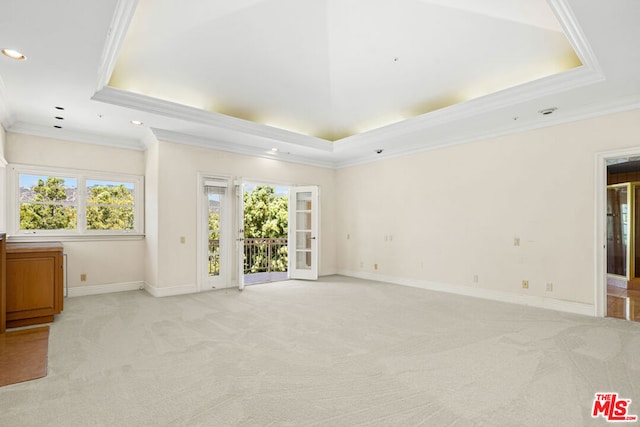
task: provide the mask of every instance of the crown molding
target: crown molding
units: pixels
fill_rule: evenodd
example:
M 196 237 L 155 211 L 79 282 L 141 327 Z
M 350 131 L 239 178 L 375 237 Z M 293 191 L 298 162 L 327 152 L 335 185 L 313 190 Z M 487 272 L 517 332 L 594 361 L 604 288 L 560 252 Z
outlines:
M 586 36 L 582 30 L 574 13 L 567 0 L 547 0 L 548 3 L 559 22 L 565 35 L 583 64 L 594 73 L 602 76 L 603 73 L 596 56 L 587 40 Z
M 305 156 L 280 152 L 274 153 L 255 147 L 241 144 L 225 142 L 221 140 L 200 137 L 183 133 L 154 128 L 150 128 L 157 140 L 168 142 L 188 145 L 215 150 L 224 151 L 242 155 L 265 158 L 279 161 L 296 163 L 325 168 L 334 168 L 336 164 L 332 161 L 324 161 L 319 159 L 314 156 Z
M 360 134 L 351 136 L 335 142 L 335 152 L 341 152 L 359 146 L 375 145 L 387 140 L 400 137 L 407 134 L 425 130 L 456 121 L 468 119 L 511 106 L 533 101 L 554 94 L 601 82 L 605 79 L 602 74 L 583 65 L 583 66 L 534 81 L 447 107 L 396 123 Z
M 395 146 L 393 151 L 387 151 L 380 155 L 363 159 L 336 161 L 334 168 L 338 169 L 372 163 L 386 159 L 396 158 L 449 147 L 485 140 L 528 131 L 570 123 L 633 110 L 640 110 L 640 97 L 634 96 L 622 100 L 618 99 L 607 104 L 599 104 L 586 107 L 569 115 L 560 115 L 549 117 L 541 117 L 539 121 L 506 126 L 486 132 L 479 132 L 469 136 L 464 136 L 446 139 L 438 139 L 432 144 L 414 144 L 401 147 Z
M 107 86 L 95 93 L 92 99 L 98 101 L 129 108 L 209 126 L 224 128 L 250 135 L 256 136 L 278 142 L 282 142 L 326 152 L 333 152 L 333 143 L 326 140 L 281 129 L 229 116 L 143 95 L 111 87 Z
M 108 84 L 116 64 L 119 53 L 138 4 L 138 0 L 118 0 L 102 53 L 98 74 L 97 86 L 96 91 L 101 89 Z
M 139 140 L 120 138 L 115 137 L 68 130 L 66 129 L 55 129 L 45 126 L 22 122 L 17 122 L 7 129 L 8 132 L 31 135 L 63 140 L 85 143 L 90 143 L 98 145 L 141 151 L 145 150 L 145 146 Z

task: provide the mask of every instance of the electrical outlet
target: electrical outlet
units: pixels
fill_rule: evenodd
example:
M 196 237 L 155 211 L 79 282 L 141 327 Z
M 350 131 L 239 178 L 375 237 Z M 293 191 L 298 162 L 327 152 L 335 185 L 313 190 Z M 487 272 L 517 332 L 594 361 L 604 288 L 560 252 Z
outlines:
M 520 246 L 520 238 L 518 237 L 514 237 L 514 246 Z
M 82 273 L 80 276 L 80 281 L 83 282 L 87 281 L 87 275 L 86 273 Z
M 528 280 L 523 280 L 522 283 L 522 287 L 523 289 L 527 289 L 529 288 L 529 284 Z
M 180 238 L 180 242 L 181 244 L 185 244 L 186 242 L 186 238 L 185 236 L 181 236 Z
M 548 292 L 552 292 L 553 290 L 553 283 L 549 282 L 546 285 L 546 291 Z
M 479 281 L 479 277 L 478 275 L 474 275 L 473 277 L 473 281 L 474 283 L 478 283 Z
M 374 270 L 378 270 L 378 265 L 376 262 L 374 265 Z

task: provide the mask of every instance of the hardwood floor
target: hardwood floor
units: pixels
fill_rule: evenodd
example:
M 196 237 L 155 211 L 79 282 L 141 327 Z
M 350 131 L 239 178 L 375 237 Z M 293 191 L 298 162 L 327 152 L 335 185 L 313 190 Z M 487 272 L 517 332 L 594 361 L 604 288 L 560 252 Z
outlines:
M 611 317 L 640 322 L 640 290 L 628 290 L 613 286 L 607 286 L 607 317 Z
M 47 373 L 48 344 L 49 336 L 49 326 L 39 327 L 8 332 L 0 335 L 0 387 L 8 385 L 44 377 Z

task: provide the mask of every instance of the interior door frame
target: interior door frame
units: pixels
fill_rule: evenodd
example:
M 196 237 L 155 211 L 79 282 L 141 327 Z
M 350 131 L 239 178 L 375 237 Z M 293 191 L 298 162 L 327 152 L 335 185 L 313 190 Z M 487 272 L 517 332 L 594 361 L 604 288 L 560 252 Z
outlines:
M 226 203 L 222 208 L 222 213 L 224 213 L 225 220 L 221 222 L 221 240 L 220 244 L 221 248 L 221 273 L 223 270 L 223 263 L 225 275 L 221 280 L 227 283 L 223 286 L 216 286 L 215 289 L 232 287 L 232 266 L 231 253 L 230 249 L 232 240 L 232 213 L 230 207 L 232 202 L 231 193 L 232 188 L 231 181 L 231 177 L 213 173 L 201 172 L 197 172 L 197 206 L 196 229 L 196 257 L 197 279 L 197 290 L 200 292 L 214 289 L 210 284 L 207 272 L 207 263 L 205 260 L 208 253 L 208 238 L 205 238 L 208 232 L 208 216 L 204 212 L 207 205 L 206 197 L 204 191 L 205 181 L 210 180 L 224 181 L 227 185 Z
M 605 317 L 607 313 L 607 219 L 607 161 L 620 158 L 640 156 L 640 147 L 630 148 L 596 153 L 595 164 L 595 196 L 596 200 L 595 207 L 595 257 L 594 274 L 595 278 L 594 282 L 594 303 L 595 309 L 593 314 L 597 317 Z

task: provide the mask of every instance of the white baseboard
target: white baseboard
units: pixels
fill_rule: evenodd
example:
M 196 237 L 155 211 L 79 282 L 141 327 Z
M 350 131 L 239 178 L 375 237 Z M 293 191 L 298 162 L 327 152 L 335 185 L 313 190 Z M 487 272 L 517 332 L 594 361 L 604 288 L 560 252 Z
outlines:
M 126 291 L 139 290 L 144 288 L 144 282 L 128 282 L 126 283 L 122 283 L 98 285 L 93 285 L 77 287 L 72 287 L 68 288 L 68 297 L 74 297 L 92 295 L 104 294 L 116 292 L 122 292 Z
M 154 297 L 163 297 L 181 295 L 193 293 L 197 292 L 197 288 L 196 284 L 189 284 L 181 286 L 167 287 L 156 287 L 146 283 L 144 285 L 144 289 Z
M 595 306 L 591 304 L 560 300 L 552 298 L 526 295 L 521 295 L 513 293 L 480 288 L 439 283 L 415 279 L 401 278 L 364 272 L 357 272 L 345 270 L 340 270 L 338 274 L 345 276 L 394 284 L 399 285 L 419 288 L 423 289 L 491 300 L 541 308 L 570 313 L 584 315 L 592 317 L 596 315 Z

